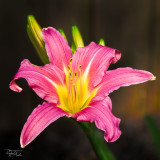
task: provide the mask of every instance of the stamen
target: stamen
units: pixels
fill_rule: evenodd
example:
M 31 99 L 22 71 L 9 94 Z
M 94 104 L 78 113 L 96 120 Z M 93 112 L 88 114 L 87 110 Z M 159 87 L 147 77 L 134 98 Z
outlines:
M 68 82 L 67 88 L 68 96 L 68 106 L 72 105 L 71 104 L 70 99 L 70 79 L 71 73 L 69 71 Z
M 72 74 L 73 73 L 69 72 L 69 78 L 72 78 Z
M 66 82 L 68 95 L 67 97 L 68 101 L 68 107 L 67 105 L 68 111 L 69 109 L 71 113 L 73 113 L 78 112 L 81 107 L 83 107 L 84 102 L 83 97 L 83 87 L 82 89 L 83 85 L 82 87 L 83 80 L 81 69 L 81 65 L 78 66 L 78 72 L 73 72 L 72 67 L 72 57 L 70 60 L 70 64 L 68 66 L 68 72 L 66 76 L 67 76 L 67 84 Z
M 77 72 L 75 72 L 74 83 L 75 83 L 74 87 L 75 95 L 75 111 L 77 111 L 78 107 L 78 99 L 77 86 L 78 88 L 77 81 Z
M 68 65 L 68 69 L 70 72 L 70 65 Z
M 70 61 L 69 70 L 72 74 L 72 58 L 70 58 Z
M 73 91 L 74 93 L 73 86 L 73 80 L 72 82 L 73 79 L 72 74 L 73 73 L 69 72 L 69 97 L 68 98 L 71 109 L 73 112 L 74 107 L 73 109 L 74 105 L 73 106 L 74 99 L 74 95 Z
M 79 65 L 79 71 L 80 83 L 80 103 L 79 101 L 80 105 L 81 107 L 82 94 L 82 83 L 81 70 L 81 65 Z
M 60 98 L 60 108 L 61 108 L 72 114 L 80 111 L 86 107 L 87 107 L 91 100 L 96 94 L 98 89 L 94 90 L 91 92 L 89 91 L 88 84 L 88 77 L 84 78 L 84 69 L 82 72 L 82 66 L 80 65 L 75 69 L 74 67 L 72 70 L 72 57 L 70 60 L 70 65 L 69 63 L 68 68 L 69 69 L 65 68 L 66 80 L 66 86 L 64 83 L 64 86 L 60 86 L 59 91 L 58 89 L 58 94 Z M 86 74 L 87 76 L 87 73 Z

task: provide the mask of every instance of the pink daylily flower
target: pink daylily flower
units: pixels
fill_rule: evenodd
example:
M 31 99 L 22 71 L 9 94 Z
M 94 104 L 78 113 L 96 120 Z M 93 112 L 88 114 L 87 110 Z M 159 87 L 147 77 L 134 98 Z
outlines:
M 47 126 L 61 117 L 65 116 L 74 118 L 78 121 L 85 121 L 94 122 L 97 127 L 105 132 L 104 137 L 107 142 L 113 142 L 118 139 L 121 134 L 119 127 L 120 119 L 115 117 L 112 113 L 112 102 L 108 95 L 115 90 L 116 90 L 121 86 L 127 86 L 144 82 L 155 78 L 151 73 L 146 71 L 133 69 L 128 67 L 115 69 L 116 70 L 106 71 L 111 63 L 115 63 L 121 58 L 121 54 L 118 50 L 96 44 L 92 42 L 86 47 L 77 48 L 75 53 L 72 57 L 72 52 L 66 40 L 56 29 L 50 27 L 43 30 L 43 36 L 48 56 L 49 56 L 50 63 L 42 67 L 31 64 L 28 60 L 23 60 L 19 69 L 13 80 L 10 82 L 10 89 L 20 93 L 23 89 L 16 84 L 15 80 L 19 78 L 25 78 L 32 89 L 36 92 L 38 96 L 47 101 L 35 108 L 29 117 L 22 130 L 20 139 L 21 147 L 24 147 L 34 140 Z

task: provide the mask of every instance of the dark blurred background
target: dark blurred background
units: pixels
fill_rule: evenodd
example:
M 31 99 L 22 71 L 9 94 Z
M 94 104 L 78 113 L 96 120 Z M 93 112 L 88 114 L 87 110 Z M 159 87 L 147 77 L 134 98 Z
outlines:
M 46 27 L 51 26 L 57 29 L 62 28 L 65 32 L 70 44 L 72 43 L 71 30 L 71 25 L 77 25 L 81 32 L 86 46 L 92 41 L 98 42 L 103 37 L 109 47 L 116 48 L 122 52 L 122 59 L 116 64 L 111 66 L 110 69 L 129 66 L 134 68 L 147 70 L 151 72 L 157 77 L 156 81 L 149 82 L 135 86 L 125 87 L 111 94 L 113 105 L 113 111 L 114 115 L 121 118 L 120 128 L 122 131 L 122 135 L 116 142 L 107 144 L 118 160 L 154 160 L 158 159 L 155 145 L 144 118 L 146 115 L 150 115 L 156 122 L 160 128 L 160 101 L 159 97 L 160 93 L 160 82 L 159 78 L 160 72 L 160 4 L 159 0 L 102 0 L 13 0 L 0 0 L 0 50 L 1 88 L 0 96 L 1 100 L 0 115 L 0 159 L 5 159 L 10 158 L 5 153 L 5 149 L 20 149 L 19 139 L 21 130 L 29 115 L 36 106 L 43 102 L 28 86 L 26 81 L 22 79 L 17 81 L 24 89 L 21 93 L 17 93 L 10 90 L 8 86 L 20 66 L 20 62 L 24 59 L 28 59 L 34 64 L 43 65 L 36 53 L 26 33 L 27 15 L 32 13 L 42 27 Z M 22 151 L 22 157 L 13 157 L 10 159 L 19 159 L 30 160 L 34 159 L 57 160 L 95 160 L 97 159 L 87 138 L 79 126 L 66 118 L 61 118 L 51 125 L 43 132 L 30 144 Z

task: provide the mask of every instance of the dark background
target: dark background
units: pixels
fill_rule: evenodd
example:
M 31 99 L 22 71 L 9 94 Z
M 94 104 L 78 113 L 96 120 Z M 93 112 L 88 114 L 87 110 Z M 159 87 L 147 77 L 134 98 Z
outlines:
M 100 38 L 104 38 L 109 47 L 116 48 L 122 52 L 122 59 L 116 64 L 111 66 L 110 69 L 129 66 L 134 68 L 147 70 L 151 72 L 157 77 L 156 81 L 129 87 L 124 87 L 110 95 L 113 102 L 113 111 L 114 115 L 121 118 L 120 128 L 122 131 L 122 135 L 116 142 L 107 144 L 118 160 L 157 160 L 157 156 L 156 149 L 144 119 L 145 115 L 150 114 L 155 120 L 160 128 L 160 102 L 159 98 L 160 86 L 160 82 L 159 78 L 160 72 L 160 17 L 160 0 L 93 0 L 44 0 L 0 0 L 0 65 L 1 81 L 0 98 L 1 102 L 0 113 L 0 159 L 19 159 L 30 160 L 34 159 L 57 160 L 95 160 L 97 159 L 87 138 L 79 126 L 66 118 L 61 118 L 47 128 L 30 144 L 22 151 L 22 157 L 9 157 L 5 153 L 5 149 L 20 149 L 19 139 L 21 130 L 29 115 L 36 106 L 43 102 L 28 86 L 25 80 L 18 80 L 18 84 L 20 84 L 24 90 L 20 93 L 13 92 L 8 87 L 10 82 L 13 78 L 19 67 L 20 63 L 23 59 L 29 59 L 33 64 L 42 65 L 42 64 L 26 33 L 27 15 L 33 14 L 42 27 L 46 27 L 51 26 L 57 29 L 62 28 L 66 34 L 70 44 L 72 43 L 71 30 L 71 25 L 77 25 L 81 32 L 86 46 L 92 41 L 98 42 Z

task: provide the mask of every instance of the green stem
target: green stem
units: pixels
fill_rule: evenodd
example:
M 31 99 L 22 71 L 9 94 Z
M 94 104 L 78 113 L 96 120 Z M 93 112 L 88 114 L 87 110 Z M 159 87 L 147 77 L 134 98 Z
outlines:
M 160 159 L 160 128 L 159 130 L 158 126 L 155 121 L 150 115 L 146 115 L 144 118 L 150 132 L 156 148 L 157 150 L 157 154 Z
M 114 156 L 109 149 L 106 144 L 106 143 L 99 134 L 97 134 L 96 130 L 94 128 L 92 123 L 84 122 L 77 122 L 82 128 L 83 130 L 86 134 L 91 143 L 94 150 L 96 154 L 98 159 L 101 160 L 115 160 L 115 157 Z

